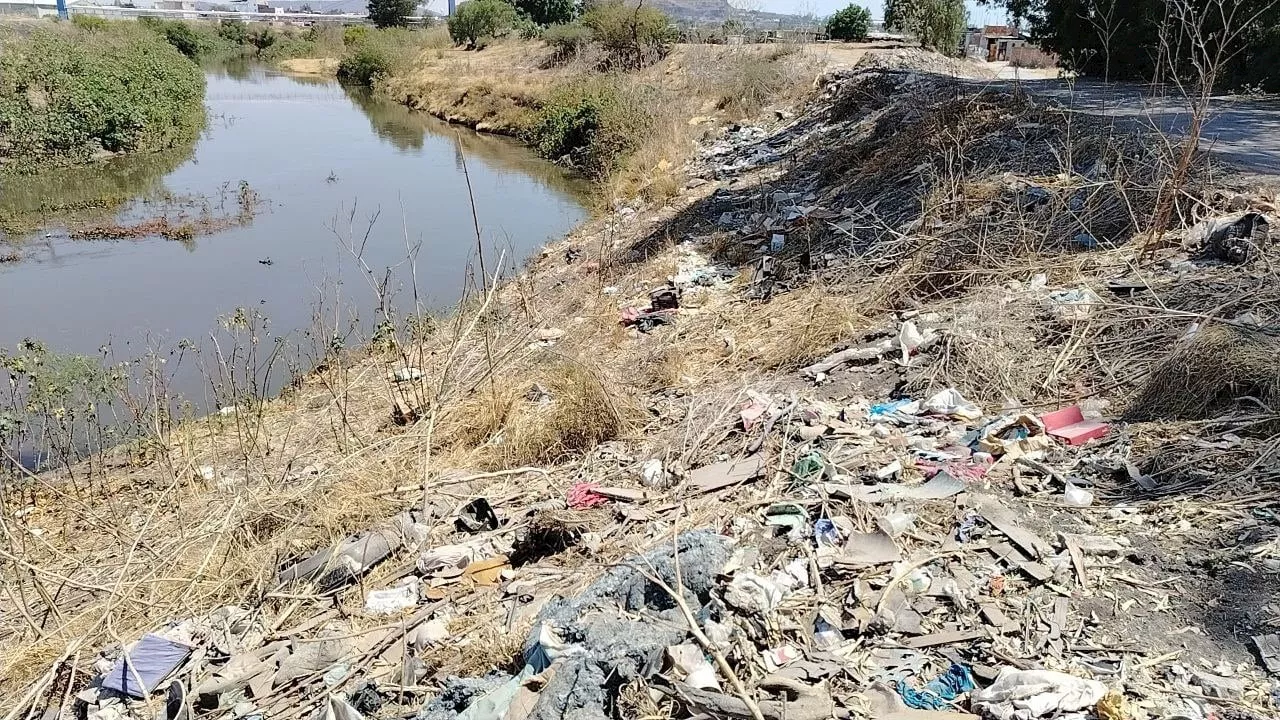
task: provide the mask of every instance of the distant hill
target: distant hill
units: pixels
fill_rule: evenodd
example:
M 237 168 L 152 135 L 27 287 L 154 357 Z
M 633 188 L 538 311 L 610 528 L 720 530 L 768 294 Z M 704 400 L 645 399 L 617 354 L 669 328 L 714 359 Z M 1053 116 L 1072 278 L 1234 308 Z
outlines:
M 749 12 L 733 6 L 726 0 L 643 0 L 646 5 L 660 9 L 678 22 L 702 24 L 719 24 L 731 18 L 736 18 L 756 27 L 773 26 L 792 27 L 805 24 L 806 20 L 800 16 L 754 11 Z

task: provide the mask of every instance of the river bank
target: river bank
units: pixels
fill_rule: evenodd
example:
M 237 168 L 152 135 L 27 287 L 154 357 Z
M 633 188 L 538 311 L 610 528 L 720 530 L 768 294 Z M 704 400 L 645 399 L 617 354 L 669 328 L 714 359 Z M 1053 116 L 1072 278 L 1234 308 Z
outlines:
M 336 353 L 277 401 L 239 403 L 224 413 L 156 432 L 143 454 L 123 447 L 94 466 L 31 481 L 7 523 L 14 598 L 6 608 L 2 692 L 41 699 L 72 694 L 63 667 L 85 668 L 99 649 L 235 603 L 255 636 L 335 650 L 303 677 L 275 665 L 249 701 L 275 716 L 300 717 L 324 703 L 320 677 L 341 666 L 330 692 L 349 698 L 368 680 L 407 717 L 434 700 L 471 702 L 456 676 L 515 675 L 538 647 L 562 657 L 560 682 L 593 682 L 583 694 L 546 691 L 537 702 L 598 702 L 609 717 L 692 716 L 700 706 L 651 695 L 661 681 L 637 659 L 620 686 L 601 687 L 631 656 L 603 652 L 676 629 L 668 644 L 694 643 L 657 586 L 643 584 L 613 642 L 586 642 L 576 618 L 539 612 L 628 566 L 680 587 L 669 558 L 634 554 L 671 548 L 682 531 L 704 528 L 743 549 L 731 565 L 685 557 L 699 607 L 730 635 L 716 672 L 779 717 L 795 717 L 795 693 L 825 692 L 817 718 L 858 709 L 869 678 L 898 671 L 885 653 L 914 649 L 931 676 L 961 661 L 990 683 L 998 666 L 1043 666 L 1109 680 L 1130 662 L 1123 698 L 1159 718 L 1178 708 L 1177 667 L 1227 667 L 1249 681 L 1231 707 L 1264 708 L 1269 692 L 1247 638 L 1268 631 L 1268 610 L 1239 589 L 1272 585 L 1268 574 L 1238 566 L 1274 559 L 1273 494 L 1273 416 L 1242 397 L 1276 398 L 1272 344 L 1274 246 L 1245 266 L 1225 265 L 1185 226 L 1160 228 L 1162 243 L 1146 245 L 1161 175 L 1160 144 L 1016 94 L 901 69 L 826 75 L 813 102 L 705 136 L 678 171 L 689 178 L 660 203 L 640 198 L 614 205 L 510 275 L 475 280 L 453 315 L 395 326 L 361 352 Z M 333 587 L 294 582 L 280 570 L 409 510 L 416 514 L 382 564 L 357 564 Z M 1048 436 L 1039 417 L 1080 403 L 1110 423 L 1102 439 L 1078 448 Z M 1240 205 L 1274 214 L 1273 194 L 1197 179 L 1185 189 L 1215 213 Z M 390 620 L 365 606 L 407 575 L 418 579 L 410 604 Z M 762 658 L 803 671 L 780 700 L 764 701 Z M 941 466 L 963 494 L 913 495 Z M 780 586 L 760 602 L 746 588 Z M 459 546 L 470 564 L 440 560 Z M 560 656 L 558 627 L 574 647 Z M 725 460 L 750 465 L 736 478 Z
M 169 43 L 133 22 L 87 27 L 74 23 L 44 23 L 20 32 L 0 26 L 0 172 L 9 177 L 51 167 L 81 164 L 121 154 L 156 152 L 191 144 L 204 126 L 203 79 L 198 69 Z

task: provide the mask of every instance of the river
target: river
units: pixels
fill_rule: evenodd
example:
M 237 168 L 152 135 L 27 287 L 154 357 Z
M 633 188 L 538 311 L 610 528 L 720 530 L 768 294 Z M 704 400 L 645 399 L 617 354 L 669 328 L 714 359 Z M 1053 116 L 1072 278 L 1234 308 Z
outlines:
M 239 65 L 207 71 L 208 128 L 194 148 L 185 152 L 117 159 L 87 168 L 16 180 L 0 187 L 0 207 L 55 205 L 73 211 L 81 195 L 108 189 L 123 199 L 105 218 L 124 225 L 163 213 L 185 217 L 234 216 L 242 181 L 259 200 L 251 220 L 181 242 L 155 237 L 112 241 L 72 239 L 66 223 L 53 220 L 15 243 L 18 258 L 0 265 L 0 346 L 11 350 L 25 338 L 37 338 L 52 350 L 129 361 L 153 351 L 162 358 L 183 358 L 182 348 L 207 348 L 220 320 L 241 308 L 261 315 L 270 335 L 302 347 L 304 337 L 339 335 L 344 343 L 366 340 L 377 318 L 378 295 L 370 283 L 385 279 L 402 312 L 415 304 L 437 312 L 457 301 L 477 246 L 464 165 L 469 177 L 490 270 L 500 251 L 511 266 L 584 219 L 582 183 L 514 142 L 461 129 L 328 80 L 290 76 L 256 65 Z M 166 370 L 170 392 L 207 411 L 211 403 L 208 367 L 187 359 Z M 283 360 L 269 382 L 275 390 L 288 379 Z M 351 247 L 363 247 L 357 262 Z

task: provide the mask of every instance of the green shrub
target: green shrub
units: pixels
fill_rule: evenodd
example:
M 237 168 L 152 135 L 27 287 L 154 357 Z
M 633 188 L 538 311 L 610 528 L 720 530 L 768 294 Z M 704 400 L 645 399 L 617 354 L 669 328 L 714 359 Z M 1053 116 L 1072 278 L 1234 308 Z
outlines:
M 239 20 L 229 19 L 224 19 L 220 21 L 218 28 L 218 35 L 222 38 L 236 45 L 249 45 L 249 37 L 248 28 L 245 22 Z
M 481 41 L 502 36 L 512 29 L 517 19 L 517 13 L 513 6 L 502 0 L 469 0 L 458 7 L 454 15 L 448 19 L 449 34 L 456 44 L 465 44 L 473 49 L 482 45 Z
M 401 28 L 385 28 L 369 32 L 361 41 L 349 48 L 340 61 L 338 69 L 338 79 L 344 82 L 368 86 L 373 86 L 379 78 L 399 73 L 407 67 L 422 45 L 423 33 Z
M 359 44 L 368 38 L 371 29 L 364 25 L 350 25 L 343 28 L 343 44 L 348 47 Z
M 857 5 L 851 4 L 829 17 L 826 24 L 826 29 L 830 39 L 848 41 L 861 41 L 867 39 L 871 25 L 871 13 L 869 9 Z
M 31 171 L 44 164 L 68 164 L 90 160 L 98 151 L 123 152 L 153 151 L 194 141 L 203 125 L 204 79 L 199 69 L 157 34 L 130 23 L 111 23 L 107 29 L 89 31 L 70 24 L 41 28 L 26 37 L 6 41 L 5 51 L 0 54 L 0 162 L 6 170 Z
M 577 81 L 557 89 L 542 107 L 535 121 L 527 131 L 526 139 L 542 156 L 576 167 L 586 175 L 599 179 L 605 178 L 618 169 L 653 128 L 653 117 L 649 109 L 654 99 L 644 95 L 644 90 L 618 83 L 614 78 L 605 77 Z
M 262 26 L 249 32 L 248 37 L 248 43 L 255 48 L 256 52 L 260 55 L 277 43 L 277 36 L 269 26 Z
M 394 63 L 388 52 L 384 48 L 374 45 L 364 45 L 340 61 L 337 71 L 339 81 L 366 86 L 372 86 L 377 79 L 389 75 L 393 72 Z
M 541 40 L 544 30 L 543 26 L 538 24 L 522 14 L 517 17 L 512 30 L 523 40 Z
M 514 0 L 513 3 L 520 13 L 539 26 L 546 26 L 571 22 L 576 17 L 578 4 L 574 0 Z
M 368 0 L 367 8 L 369 17 L 376 27 L 380 28 L 391 27 L 399 27 L 407 25 L 407 18 L 412 15 L 416 8 L 416 0 Z
M 564 60 L 574 57 L 590 44 L 595 36 L 590 27 L 577 23 L 551 25 L 543 31 L 542 38 L 545 43 L 554 50 L 557 59 Z
M 677 31 L 666 14 L 654 8 L 641 5 L 633 7 L 618 0 L 609 0 L 593 6 L 582 15 L 582 23 L 593 31 L 595 41 L 606 51 L 610 65 L 623 69 L 634 69 L 646 66 L 665 58 L 677 36 Z
M 180 20 L 168 20 L 161 18 L 149 16 L 138 17 L 139 24 L 151 30 L 161 36 L 171 45 L 188 58 L 197 59 L 210 48 L 193 28 Z
M 89 15 L 76 14 L 71 16 L 71 22 L 76 26 L 84 30 L 95 31 L 105 30 L 108 26 L 108 22 L 105 18 Z

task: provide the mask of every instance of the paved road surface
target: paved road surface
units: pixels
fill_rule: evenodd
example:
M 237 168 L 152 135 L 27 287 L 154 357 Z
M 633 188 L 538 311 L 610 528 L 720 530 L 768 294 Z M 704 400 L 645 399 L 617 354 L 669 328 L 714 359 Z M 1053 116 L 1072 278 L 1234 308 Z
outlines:
M 1280 99 L 1243 99 L 1220 97 L 1213 101 L 1211 115 L 1202 135 L 1204 146 L 1223 159 L 1245 170 L 1272 175 L 1280 175 Z M 1073 89 L 1061 80 L 1022 81 L 1021 86 L 1040 96 L 1053 98 L 1078 111 L 1107 116 L 1148 127 L 1153 126 L 1167 132 L 1184 133 L 1191 119 L 1186 104 L 1175 97 L 1152 98 L 1149 86 L 1127 85 L 1105 85 L 1099 82 L 1078 82 Z M 1013 87 L 1014 81 L 998 80 L 995 84 Z

